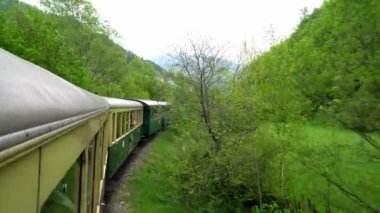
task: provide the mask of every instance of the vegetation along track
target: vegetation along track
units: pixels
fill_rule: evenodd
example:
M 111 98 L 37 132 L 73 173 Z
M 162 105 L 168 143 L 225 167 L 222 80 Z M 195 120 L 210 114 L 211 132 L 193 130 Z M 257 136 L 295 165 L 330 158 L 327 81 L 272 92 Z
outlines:
M 124 202 L 123 196 L 127 194 L 128 196 L 128 193 L 124 183 L 132 176 L 134 169 L 140 165 L 145 155 L 150 143 L 154 141 L 154 140 L 159 134 L 159 133 L 151 137 L 143 139 L 140 142 L 131 153 L 115 175 L 111 179 L 107 181 L 105 188 L 104 202 L 105 204 L 103 211 L 103 213 L 120 213 L 129 212 L 128 204 Z

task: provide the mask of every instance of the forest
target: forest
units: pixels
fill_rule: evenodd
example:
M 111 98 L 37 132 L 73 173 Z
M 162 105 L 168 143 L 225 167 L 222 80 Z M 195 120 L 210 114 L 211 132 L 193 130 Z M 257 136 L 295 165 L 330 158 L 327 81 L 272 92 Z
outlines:
M 134 212 L 380 212 L 380 206 L 380 38 L 380 1 L 368 0 L 329 0 L 324 2 L 323 6 L 304 16 L 296 30 L 286 39 L 274 42 L 270 50 L 263 52 L 250 48 L 244 50 L 240 61 L 232 62 L 225 56 L 229 49 L 215 43 L 213 39 L 204 37 L 191 39 L 181 46 L 168 51 L 172 66 L 165 69 L 126 50 L 114 41 L 118 34 L 97 16 L 95 9 L 88 0 L 73 1 L 41 0 L 45 11 L 14 0 L 1 0 L 0 5 L 0 47 L 38 65 L 87 90 L 101 95 L 121 98 L 132 97 L 170 101 L 171 136 L 153 149 L 156 153 L 130 184 L 132 193 L 139 192 L 129 198 Z

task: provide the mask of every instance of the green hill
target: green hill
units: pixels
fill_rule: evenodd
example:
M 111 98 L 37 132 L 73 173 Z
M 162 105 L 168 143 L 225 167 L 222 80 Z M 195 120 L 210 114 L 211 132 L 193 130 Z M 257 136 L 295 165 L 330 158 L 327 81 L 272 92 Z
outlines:
M 380 201 L 378 196 L 380 192 L 379 169 L 380 140 L 378 136 L 380 131 L 380 24 L 380 1 L 364 0 L 360 1 L 352 0 L 345 1 L 329 0 L 323 6 L 304 18 L 298 28 L 290 37 L 255 59 L 243 73 L 243 79 L 236 92 L 237 100 L 251 106 L 250 110 L 259 126 L 259 132 L 265 136 L 266 140 L 274 141 L 279 150 L 279 157 L 273 161 L 272 176 L 267 179 L 270 185 L 269 190 L 277 196 L 287 200 L 289 208 L 316 210 L 320 212 L 347 212 L 380 211 Z M 279 179 L 280 173 L 286 176 Z M 278 165 L 284 170 L 279 171 Z M 250 94 L 245 97 L 241 94 Z
M 73 1 L 69 5 L 55 0 L 54 4 L 49 0 L 45 0 L 45 11 L 15 0 L 5 0 L 0 3 L 0 47 L 9 51 L 58 75 L 75 84 L 92 92 L 102 95 L 117 97 L 133 97 L 157 99 L 163 99 L 165 94 L 157 92 L 157 88 L 165 87 L 160 79 L 162 68 L 152 62 L 144 60 L 130 51 L 124 49 L 119 45 L 112 41 L 113 30 L 106 26 L 98 17 L 90 2 L 86 1 Z M 76 12 L 74 8 L 82 8 Z

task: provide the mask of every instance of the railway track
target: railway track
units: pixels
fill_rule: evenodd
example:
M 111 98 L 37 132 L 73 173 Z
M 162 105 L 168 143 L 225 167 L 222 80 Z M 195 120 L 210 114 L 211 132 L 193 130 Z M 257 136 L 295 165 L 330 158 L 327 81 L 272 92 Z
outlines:
M 135 148 L 117 172 L 111 179 L 107 181 L 105 188 L 104 202 L 102 213 L 122 213 L 129 212 L 128 204 L 124 202 L 124 197 L 128 195 L 128 190 L 125 185 L 128 179 L 132 177 L 134 169 L 135 169 L 141 164 L 143 160 L 148 147 L 150 143 L 154 141 L 154 140 L 159 134 L 158 132 L 155 136 L 148 138 L 143 138 L 140 142 Z

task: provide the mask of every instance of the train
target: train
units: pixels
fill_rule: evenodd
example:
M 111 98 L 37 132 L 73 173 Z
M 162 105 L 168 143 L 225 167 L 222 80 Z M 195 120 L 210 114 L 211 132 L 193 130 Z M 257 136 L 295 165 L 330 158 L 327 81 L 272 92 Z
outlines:
M 36 65 L 14 55 L 0 48 L 0 212 L 15 213 L 58 212 L 101 212 L 106 181 L 115 174 L 131 152 L 143 137 L 149 137 L 165 128 L 169 124 L 168 111 L 170 106 L 168 102 L 161 101 L 134 99 L 122 99 L 99 96 L 74 85 L 67 81 Z

